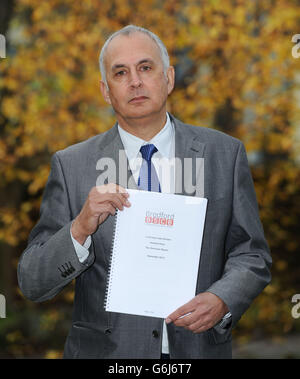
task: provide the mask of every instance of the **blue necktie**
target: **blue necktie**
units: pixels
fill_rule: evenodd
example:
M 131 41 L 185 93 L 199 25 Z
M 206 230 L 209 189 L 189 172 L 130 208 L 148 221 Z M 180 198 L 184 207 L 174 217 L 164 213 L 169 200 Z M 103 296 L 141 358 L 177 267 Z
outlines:
M 161 192 L 161 189 L 158 177 L 154 166 L 151 160 L 154 153 L 158 151 L 156 147 L 152 144 L 148 144 L 142 146 L 140 150 L 141 154 L 142 154 L 143 160 L 138 180 L 138 188 L 142 190 L 148 191 Z

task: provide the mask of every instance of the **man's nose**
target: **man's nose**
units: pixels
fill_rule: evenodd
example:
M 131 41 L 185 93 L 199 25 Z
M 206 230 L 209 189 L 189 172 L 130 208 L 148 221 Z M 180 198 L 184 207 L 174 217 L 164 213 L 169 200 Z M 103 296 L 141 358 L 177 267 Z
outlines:
M 142 81 L 140 76 L 138 72 L 134 71 L 131 73 L 130 80 L 130 85 L 135 88 L 140 87 L 142 85 Z

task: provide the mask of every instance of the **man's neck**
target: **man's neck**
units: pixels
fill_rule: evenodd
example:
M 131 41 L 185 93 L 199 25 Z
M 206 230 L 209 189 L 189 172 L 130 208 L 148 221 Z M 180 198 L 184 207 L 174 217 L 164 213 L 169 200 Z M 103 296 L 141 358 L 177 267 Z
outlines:
M 121 117 L 117 116 L 117 120 L 121 128 L 131 134 L 136 136 L 141 139 L 145 141 L 149 141 L 157 134 L 162 130 L 166 122 L 166 111 L 163 115 L 159 115 L 159 117 L 154 118 L 152 114 L 151 117 L 147 117 L 143 118 L 126 120 Z

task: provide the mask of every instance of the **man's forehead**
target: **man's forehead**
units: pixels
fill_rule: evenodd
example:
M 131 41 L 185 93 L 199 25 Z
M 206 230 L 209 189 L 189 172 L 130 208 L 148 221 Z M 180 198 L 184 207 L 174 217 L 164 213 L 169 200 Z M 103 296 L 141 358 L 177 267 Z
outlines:
M 128 35 L 119 35 L 114 38 L 110 43 L 107 48 L 106 55 L 105 59 L 107 64 L 111 67 L 120 64 L 124 64 L 136 61 L 137 63 L 141 60 L 147 58 L 153 61 L 161 60 L 160 51 L 157 45 L 153 39 L 147 35 L 140 32 L 136 32 Z

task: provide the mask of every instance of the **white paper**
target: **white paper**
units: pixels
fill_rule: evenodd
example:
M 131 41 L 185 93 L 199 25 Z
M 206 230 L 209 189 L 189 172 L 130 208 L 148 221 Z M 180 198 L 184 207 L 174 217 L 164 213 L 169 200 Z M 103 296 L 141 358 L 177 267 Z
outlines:
M 195 295 L 204 224 L 207 204 L 207 199 L 194 197 L 179 195 L 133 190 L 128 189 L 131 207 L 118 211 L 115 238 L 112 255 L 111 269 L 107 294 L 106 311 L 155 317 L 164 318 L 194 297 Z

